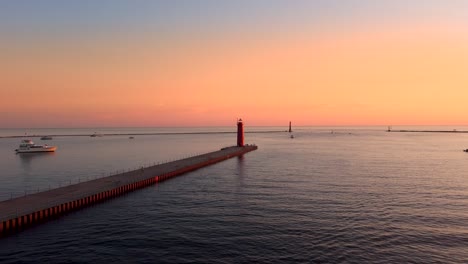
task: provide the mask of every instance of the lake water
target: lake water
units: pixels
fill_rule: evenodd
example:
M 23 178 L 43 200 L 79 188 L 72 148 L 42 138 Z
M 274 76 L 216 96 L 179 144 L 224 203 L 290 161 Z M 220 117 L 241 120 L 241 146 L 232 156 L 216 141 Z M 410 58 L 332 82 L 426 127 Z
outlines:
M 424 133 L 386 133 L 382 127 L 324 128 L 304 127 L 295 129 L 293 140 L 288 133 L 246 133 L 246 143 L 255 143 L 260 148 L 242 157 L 228 160 L 74 213 L 0 240 L 0 263 L 100 263 L 106 261 L 129 263 L 435 263 L 468 263 L 468 154 L 461 150 L 468 147 L 468 134 Z M 126 136 L 82 137 L 55 137 L 50 141 L 34 140 L 38 143 L 59 146 L 58 152 L 50 154 L 15 155 L 20 138 L 0 138 L 0 200 L 96 177 L 102 177 L 114 172 L 216 150 L 236 143 L 235 134 L 140 135 L 131 140 Z M 109 129 L 117 133 L 150 132 L 232 131 L 236 128 L 189 128 L 146 129 Z M 70 134 L 93 133 L 95 129 L 73 130 L 31 130 L 27 134 Z M 23 134 L 23 130 L 5 130 L 0 130 L 0 136 Z M 284 130 L 284 128 L 251 128 L 255 130 Z M 100 128 L 99 133 L 111 133 Z

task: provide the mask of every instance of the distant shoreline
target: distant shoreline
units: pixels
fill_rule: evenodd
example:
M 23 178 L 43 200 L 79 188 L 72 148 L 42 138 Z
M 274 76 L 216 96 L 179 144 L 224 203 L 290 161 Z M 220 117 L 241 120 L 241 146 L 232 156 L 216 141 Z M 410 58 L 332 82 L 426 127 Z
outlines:
M 468 131 L 463 131 L 451 130 L 453 131 L 447 130 L 387 130 L 387 132 L 403 132 L 420 133 L 468 133 Z
M 54 137 L 90 137 L 96 134 L 96 137 L 107 136 L 139 136 L 162 135 L 185 135 L 208 134 L 233 134 L 238 133 L 235 131 L 221 131 L 217 132 L 165 132 L 143 133 L 110 133 L 88 134 L 63 134 L 31 135 L 22 135 L 4 136 L 0 136 L 0 139 L 5 138 L 25 138 L 23 137 L 34 138 L 47 136 Z M 283 130 L 281 131 L 246 131 L 243 133 L 284 133 L 288 130 Z

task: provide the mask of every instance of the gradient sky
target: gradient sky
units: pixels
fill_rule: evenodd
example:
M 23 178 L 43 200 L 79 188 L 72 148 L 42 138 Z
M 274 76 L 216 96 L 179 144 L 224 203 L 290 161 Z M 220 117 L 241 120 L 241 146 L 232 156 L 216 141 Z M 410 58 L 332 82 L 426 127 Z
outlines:
M 0 127 L 189 126 L 207 126 L 232 125 L 239 116 L 249 125 L 286 125 L 291 120 L 296 125 L 466 125 L 468 109 L 468 1 L 395 0 L 391 1 L 341 0 L 267 1 L 169 0 L 165 1 L 73 0 L 42 1 L 8 0 L 0 2 Z

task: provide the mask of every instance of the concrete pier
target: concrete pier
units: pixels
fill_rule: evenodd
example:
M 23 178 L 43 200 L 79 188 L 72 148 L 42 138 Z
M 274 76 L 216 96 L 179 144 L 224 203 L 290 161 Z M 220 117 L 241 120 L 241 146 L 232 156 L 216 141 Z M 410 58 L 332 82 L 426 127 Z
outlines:
M 208 153 L 159 165 L 152 166 L 136 170 L 76 184 L 9 200 L 0 202 L 0 238 L 15 233 L 24 229 L 61 216 L 68 213 L 124 194 L 151 185 L 155 184 L 190 171 L 198 169 L 233 157 L 240 156 L 246 153 L 257 149 L 257 146 L 248 145 L 241 147 L 232 147 L 224 148 L 218 151 Z

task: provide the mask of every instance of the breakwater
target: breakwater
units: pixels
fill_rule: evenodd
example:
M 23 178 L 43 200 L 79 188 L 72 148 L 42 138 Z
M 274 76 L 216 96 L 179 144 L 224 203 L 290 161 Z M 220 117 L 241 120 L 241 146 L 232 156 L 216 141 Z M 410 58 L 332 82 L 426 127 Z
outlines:
M 71 212 L 84 208 L 147 186 L 155 184 L 187 172 L 195 170 L 233 157 L 240 156 L 246 153 L 257 149 L 257 146 L 249 145 L 224 148 L 220 150 L 188 158 L 126 172 L 102 178 L 25 196 L 1 202 L 0 203 L 0 236 L 6 236 L 24 229 L 59 217 Z
M 419 133 L 468 133 L 468 131 L 460 130 L 461 131 L 455 130 L 387 130 L 387 132 L 402 132 Z

